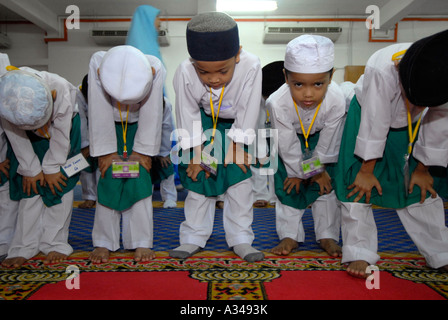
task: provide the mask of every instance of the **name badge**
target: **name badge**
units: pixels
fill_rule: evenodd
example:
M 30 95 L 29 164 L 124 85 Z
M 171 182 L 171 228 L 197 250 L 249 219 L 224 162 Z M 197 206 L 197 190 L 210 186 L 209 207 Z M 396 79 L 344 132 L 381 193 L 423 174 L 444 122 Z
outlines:
M 303 155 L 303 159 L 301 163 L 301 166 L 304 174 L 304 178 L 307 179 L 311 177 L 324 171 L 324 166 L 322 165 L 318 156 L 313 156 L 313 154 L 307 147 Z
M 81 153 L 80 153 L 67 160 L 68 161 L 64 164 L 63 169 L 67 176 L 70 177 L 80 172 L 84 169 L 88 167 L 89 167 L 89 163 L 86 160 Z
M 208 153 L 206 151 L 202 151 L 201 156 L 201 162 L 200 166 L 205 170 L 211 173 L 211 174 L 216 175 L 218 166 L 218 159 L 212 156 Z
M 112 177 L 115 178 L 138 178 L 139 176 L 139 162 L 137 161 L 113 161 L 112 164 Z

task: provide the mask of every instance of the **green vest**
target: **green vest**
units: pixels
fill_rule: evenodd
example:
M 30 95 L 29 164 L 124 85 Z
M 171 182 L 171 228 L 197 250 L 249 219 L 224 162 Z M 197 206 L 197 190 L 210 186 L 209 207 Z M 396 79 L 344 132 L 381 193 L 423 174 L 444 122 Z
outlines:
M 223 194 L 231 186 L 251 177 L 251 172 L 248 166 L 245 174 L 237 164 L 232 163 L 224 167 L 223 162 L 227 151 L 226 149 L 230 140 L 227 136 L 225 130 L 231 128 L 233 120 L 218 119 L 216 135 L 220 134 L 223 139 L 222 144 L 215 138 L 214 148 L 220 148 L 222 157 L 219 161 L 218 167 L 216 175 L 210 175 L 208 179 L 205 176 L 205 172 L 201 171 L 197 177 L 197 181 L 194 181 L 186 175 L 186 170 L 188 167 L 188 163 L 180 163 L 178 166 L 179 177 L 184 188 L 209 197 L 214 197 Z M 205 146 L 210 144 L 211 129 L 213 128 L 213 124 L 212 117 L 205 114 L 205 113 L 201 107 L 201 113 L 202 127 L 207 139 Z M 192 149 L 187 151 L 188 153 L 188 159 L 192 159 L 194 154 Z M 186 155 L 182 156 L 182 150 L 178 153 L 180 158 L 185 158 Z M 227 144 L 223 142 L 227 140 Z M 247 153 L 247 148 L 244 149 Z
M 104 178 L 99 179 L 97 191 L 98 191 L 98 202 L 102 205 L 118 211 L 122 211 L 129 208 L 135 203 L 152 195 L 152 182 L 150 173 L 140 165 L 138 178 L 112 178 L 112 167 L 109 167 L 105 174 Z M 135 135 L 138 128 L 138 123 L 131 124 L 128 124 L 126 138 L 127 144 L 128 156 L 132 155 L 132 151 Z M 118 154 L 122 155 L 124 147 L 123 134 L 121 123 L 115 125 L 117 141 L 117 146 Z
M 382 195 L 379 195 L 376 187 L 372 188 L 370 203 L 381 207 L 398 209 L 411 205 L 420 201 L 421 188 L 415 185 L 412 193 L 407 195 L 405 190 L 403 169 L 405 162 L 404 157 L 407 152 L 409 140 L 407 127 L 398 129 L 390 129 L 387 138 L 383 156 L 382 158 L 377 160 L 373 173 L 381 185 L 382 189 Z M 347 189 L 354 181 L 361 167 L 363 160 L 354 154 L 355 146 L 361 120 L 361 108 L 355 96 L 352 100 L 347 116 L 340 149 L 338 164 L 338 169 L 336 175 L 336 193 L 339 200 L 345 202 L 352 202 L 357 195 L 355 195 L 348 199 L 346 197 L 351 190 Z M 409 161 L 409 172 L 411 175 L 418 163 L 411 154 Z M 365 195 L 359 202 L 364 204 L 365 200 Z M 427 198 L 431 194 L 427 192 Z
M 9 147 L 7 156 L 10 160 L 10 196 L 12 200 L 18 201 L 24 198 L 30 198 L 37 195 L 32 190 L 29 196 L 23 192 L 22 183 L 23 178 L 17 171 L 19 164 L 17 159 L 11 148 Z M 55 189 L 56 194 L 54 196 L 49 187 L 43 187 L 37 184 L 38 194 L 41 195 L 44 204 L 48 207 L 61 203 L 62 196 L 73 189 L 78 182 L 80 173 L 77 173 L 65 181 L 66 185 L 64 188 L 61 184 L 62 192 Z M 68 159 L 80 153 L 81 140 L 80 121 L 80 116 L 76 115 L 72 120 L 72 125 L 70 133 L 70 149 L 67 158 Z M 46 138 L 43 138 L 36 135 L 31 131 L 26 131 L 27 134 L 30 139 L 34 151 L 41 163 L 45 155 L 49 148 L 50 141 Z M 67 177 L 63 169 L 61 167 L 61 172 Z

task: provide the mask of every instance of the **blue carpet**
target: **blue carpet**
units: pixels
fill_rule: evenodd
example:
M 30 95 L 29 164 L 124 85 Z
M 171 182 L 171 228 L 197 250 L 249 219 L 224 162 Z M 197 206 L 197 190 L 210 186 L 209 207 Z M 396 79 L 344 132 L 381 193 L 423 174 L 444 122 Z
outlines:
M 378 229 L 379 252 L 401 252 L 418 253 L 417 249 L 405 231 L 394 210 L 384 209 L 373 209 Z M 154 251 L 164 251 L 172 249 L 179 245 L 179 238 L 178 233 L 179 227 L 184 218 L 183 208 L 166 209 L 162 208 L 154 208 Z M 255 234 L 254 247 L 261 250 L 269 250 L 278 243 L 278 239 L 275 228 L 275 208 L 254 208 L 254 216 L 253 229 Z M 93 224 L 94 209 L 84 209 L 74 208 L 70 230 L 69 241 L 75 250 L 88 251 L 92 250 L 91 232 Z M 222 223 L 222 210 L 216 209 L 214 231 L 207 244 L 205 250 L 228 250 Z M 310 210 L 306 210 L 302 220 L 306 234 L 305 242 L 300 246 L 300 250 L 320 250 L 315 241 L 313 219 Z

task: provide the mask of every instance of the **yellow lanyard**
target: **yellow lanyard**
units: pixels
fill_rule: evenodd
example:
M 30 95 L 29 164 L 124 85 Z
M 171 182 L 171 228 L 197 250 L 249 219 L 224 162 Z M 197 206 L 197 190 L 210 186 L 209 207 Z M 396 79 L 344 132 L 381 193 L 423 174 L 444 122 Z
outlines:
M 37 129 L 38 132 L 43 136 L 49 140 L 51 137 L 48 131 L 48 126 L 47 124 L 45 125 L 41 128 Z
M 211 144 L 213 144 L 217 125 L 218 121 L 218 117 L 220 110 L 222 102 L 225 86 L 223 86 L 222 89 L 219 100 L 218 110 L 215 119 L 214 113 L 214 109 L 212 97 L 212 89 L 210 86 L 210 106 L 212 115 L 213 123 L 213 130 L 211 140 Z
M 421 122 L 422 114 L 424 112 L 421 112 L 419 118 L 415 127 L 413 131 L 412 128 L 412 122 L 410 109 L 408 101 L 406 100 L 407 113 L 408 129 L 409 142 L 408 147 L 408 155 L 410 155 L 412 151 L 412 145 L 415 139 Z
M 127 148 L 126 143 L 127 129 L 128 123 L 129 109 L 129 105 L 127 105 L 127 109 L 126 122 L 124 126 L 122 116 L 121 109 L 121 105 L 118 101 L 118 107 L 119 107 L 121 123 L 122 127 L 123 135 L 123 144 L 124 142 L 123 156 L 126 160 L 127 156 Z
M 299 114 L 297 105 L 295 101 L 293 100 L 294 105 L 299 119 L 303 135 L 304 135 L 305 139 L 305 144 L 307 149 L 309 148 L 308 141 L 308 137 L 312 127 L 316 118 L 322 102 L 322 100 L 319 104 L 314 115 L 311 123 L 309 127 L 307 132 L 305 134 L 305 130 L 301 119 Z

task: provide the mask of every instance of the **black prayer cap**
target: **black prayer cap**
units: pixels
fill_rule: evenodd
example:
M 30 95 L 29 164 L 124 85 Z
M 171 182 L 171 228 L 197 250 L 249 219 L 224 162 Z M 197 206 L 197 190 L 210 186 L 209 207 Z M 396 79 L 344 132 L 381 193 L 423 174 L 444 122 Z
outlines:
M 238 26 L 234 19 L 225 13 L 219 12 L 208 12 L 199 14 L 191 19 L 187 26 L 186 39 L 187 37 L 187 48 L 190 55 L 194 60 L 203 61 L 224 61 L 236 56 L 240 48 Z
M 446 30 L 417 41 L 411 45 L 399 63 L 399 72 L 400 80 L 408 100 L 414 105 L 426 107 L 438 106 L 448 102 L 448 30 Z
M 285 77 L 283 72 L 284 66 L 284 61 L 276 61 L 270 63 L 266 65 L 262 68 L 262 94 L 264 97 L 268 97 L 285 83 Z

